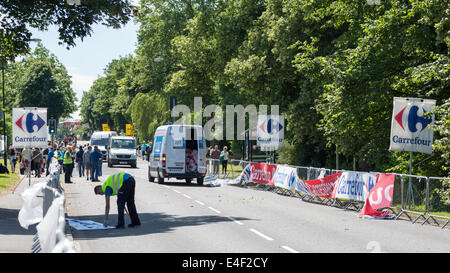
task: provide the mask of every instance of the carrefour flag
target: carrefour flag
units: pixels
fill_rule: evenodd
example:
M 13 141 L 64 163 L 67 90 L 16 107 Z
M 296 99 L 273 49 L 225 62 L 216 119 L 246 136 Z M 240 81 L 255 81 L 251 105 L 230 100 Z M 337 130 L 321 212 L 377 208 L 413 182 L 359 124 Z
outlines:
M 47 147 L 47 108 L 41 108 L 30 107 L 26 108 L 14 108 L 12 118 L 13 116 L 13 145 L 15 148 L 36 147 L 40 147 L 44 148 Z
M 394 100 L 390 141 L 390 150 L 403 151 L 418 152 L 432 154 L 433 135 L 433 131 L 431 127 L 434 123 L 434 116 L 430 117 L 425 115 L 434 109 L 436 101 L 434 100 L 415 98 L 403 98 L 395 97 Z

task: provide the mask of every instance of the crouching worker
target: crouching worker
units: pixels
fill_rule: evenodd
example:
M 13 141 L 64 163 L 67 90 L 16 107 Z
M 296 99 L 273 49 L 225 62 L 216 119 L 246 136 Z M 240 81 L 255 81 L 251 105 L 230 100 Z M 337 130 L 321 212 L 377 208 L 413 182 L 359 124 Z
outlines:
M 141 225 L 136 209 L 135 202 L 135 180 L 130 174 L 126 173 L 120 173 L 113 175 L 109 176 L 103 184 L 95 187 L 94 190 L 95 194 L 102 195 L 104 194 L 106 198 L 105 215 L 104 226 L 108 226 L 108 218 L 110 207 L 110 197 L 116 195 L 117 195 L 118 219 L 118 223 L 116 228 L 124 228 L 124 215 L 125 203 L 126 203 L 131 220 L 131 224 L 128 225 L 128 227 L 133 227 Z

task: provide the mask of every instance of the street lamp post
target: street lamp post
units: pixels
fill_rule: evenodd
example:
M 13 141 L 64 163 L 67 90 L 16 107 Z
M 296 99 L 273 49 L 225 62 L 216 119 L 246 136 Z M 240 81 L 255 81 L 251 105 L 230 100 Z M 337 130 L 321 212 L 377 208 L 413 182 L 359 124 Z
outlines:
M 7 159 L 8 153 L 7 149 L 6 132 L 6 108 L 5 85 L 5 75 L 4 77 L 5 69 L 7 64 L 6 62 L 6 58 L 2 58 L 1 66 L 2 72 L 2 87 L 3 105 L 2 109 L 3 113 L 3 136 L 4 142 L 3 146 L 4 150 L 4 165 L 7 166 Z M 30 39 L 30 42 L 41 42 L 42 40 L 38 38 L 34 38 Z
M 4 93 L 5 87 L 4 72 L 6 64 L 2 62 L 2 87 L 3 101 L 3 105 L 2 109 L 3 113 L 3 137 L 4 145 L 3 143 L 4 149 L 4 165 L 7 166 L 7 152 L 6 133 L 6 120 L 5 97 L 5 91 Z

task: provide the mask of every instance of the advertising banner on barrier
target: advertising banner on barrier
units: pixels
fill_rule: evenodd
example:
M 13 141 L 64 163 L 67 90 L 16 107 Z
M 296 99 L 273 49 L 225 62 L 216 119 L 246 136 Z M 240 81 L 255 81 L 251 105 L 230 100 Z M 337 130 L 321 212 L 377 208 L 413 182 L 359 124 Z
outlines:
M 376 175 L 371 173 L 359 172 L 347 171 L 349 172 L 343 172 L 341 176 L 335 185 L 333 193 L 331 198 L 338 198 L 354 200 L 365 201 L 369 192 L 375 184 L 376 180 Z
M 393 197 L 395 174 L 378 174 L 376 183 L 374 187 L 370 191 L 366 199 L 364 206 L 359 215 L 360 217 L 365 215 L 378 217 L 385 216 L 383 212 L 376 211 L 377 209 L 381 209 L 386 208 L 391 206 Z
M 278 166 L 274 164 L 256 163 L 251 163 L 250 166 L 250 181 L 252 182 L 261 183 L 269 185 L 274 185 L 272 179 L 274 174 L 275 174 L 277 167 Z
M 328 198 L 332 197 L 332 194 L 335 187 L 335 183 L 340 179 L 342 173 L 337 173 L 320 179 L 312 180 L 299 180 L 296 186 L 296 190 L 300 192 L 321 197 L 324 198 Z
M 278 165 L 274 174 L 273 177 L 272 181 L 275 186 L 278 187 L 290 190 L 295 190 L 295 185 L 298 180 L 296 176 L 296 172 L 297 172 L 296 168 L 286 166 Z

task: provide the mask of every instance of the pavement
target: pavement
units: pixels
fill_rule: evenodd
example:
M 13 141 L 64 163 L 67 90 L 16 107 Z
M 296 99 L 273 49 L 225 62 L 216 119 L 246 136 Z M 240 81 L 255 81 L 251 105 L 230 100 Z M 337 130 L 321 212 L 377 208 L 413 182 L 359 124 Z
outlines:
M 33 242 L 33 238 L 37 232 L 36 228 L 37 224 L 31 225 L 26 229 L 20 226 L 18 219 L 18 215 L 23 203 L 21 195 L 29 185 L 44 181 L 45 177 L 36 178 L 32 176 L 31 178 L 20 176 L 21 180 L 14 190 L 8 193 L 0 196 L 0 253 L 31 253 L 31 250 Z M 72 240 L 70 232 L 66 224 L 66 237 Z M 37 197 L 42 198 L 42 193 Z

